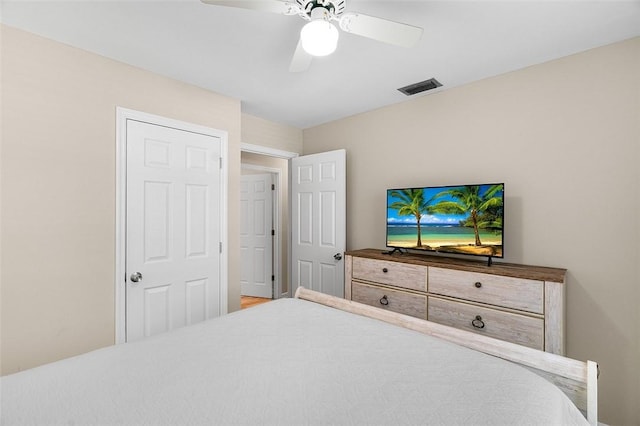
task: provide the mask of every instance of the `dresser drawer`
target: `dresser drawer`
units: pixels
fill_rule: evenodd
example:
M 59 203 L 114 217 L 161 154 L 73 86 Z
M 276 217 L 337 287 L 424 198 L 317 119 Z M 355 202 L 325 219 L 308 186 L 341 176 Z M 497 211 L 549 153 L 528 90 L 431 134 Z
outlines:
M 542 314 L 544 310 L 544 283 L 541 281 L 457 270 L 429 267 L 428 291 L 433 294 L 437 294 L 520 310 Z
M 403 314 L 423 319 L 426 319 L 426 296 L 395 290 L 373 286 L 357 282 L 352 282 L 352 300 L 361 303 Z
M 419 265 L 372 259 L 353 257 L 352 270 L 353 279 L 357 279 L 400 287 L 420 291 L 426 291 L 427 271 L 427 267 Z
M 460 302 L 452 301 L 434 297 L 428 297 L 428 320 L 434 322 L 477 333 L 544 351 L 544 320 L 519 314 L 501 311 Z

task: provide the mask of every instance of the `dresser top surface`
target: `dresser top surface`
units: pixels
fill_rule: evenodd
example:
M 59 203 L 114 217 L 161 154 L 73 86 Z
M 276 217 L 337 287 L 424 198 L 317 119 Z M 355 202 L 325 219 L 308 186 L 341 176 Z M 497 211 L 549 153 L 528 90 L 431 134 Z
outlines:
M 537 266 L 516 264 L 510 263 L 494 262 L 489 266 L 487 260 L 453 258 L 427 254 L 409 253 L 399 253 L 387 254 L 381 249 L 370 249 L 353 250 L 345 253 L 350 256 L 389 261 L 444 268 L 473 272 L 529 279 L 562 283 L 565 281 L 566 269 Z

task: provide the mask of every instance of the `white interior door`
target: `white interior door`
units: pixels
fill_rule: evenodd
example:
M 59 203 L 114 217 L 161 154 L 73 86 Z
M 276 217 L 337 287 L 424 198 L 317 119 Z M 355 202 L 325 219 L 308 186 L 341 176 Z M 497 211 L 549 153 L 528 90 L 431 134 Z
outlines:
M 291 160 L 291 178 L 292 268 L 291 279 L 293 292 L 300 286 L 344 298 L 344 268 L 343 255 L 346 245 L 346 150 L 338 150 L 329 152 L 298 157 Z
M 220 216 L 221 142 L 217 137 L 127 119 L 126 130 L 126 182 L 126 340 L 131 341 L 220 315 Z
M 241 247 L 241 294 L 247 296 L 273 298 L 273 239 L 274 235 L 273 212 L 273 178 L 271 174 L 250 174 L 241 176 L 241 208 L 240 221 L 241 235 L 240 239 Z

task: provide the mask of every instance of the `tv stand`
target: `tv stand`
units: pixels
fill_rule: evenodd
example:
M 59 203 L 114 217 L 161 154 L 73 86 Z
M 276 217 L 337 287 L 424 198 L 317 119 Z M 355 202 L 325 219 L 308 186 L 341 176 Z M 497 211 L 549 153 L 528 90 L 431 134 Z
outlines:
M 492 266 L 492 256 L 488 256 L 487 261 L 487 266 L 490 267 Z
M 564 302 L 566 269 L 496 262 L 492 264 L 492 260 L 453 258 L 420 253 L 408 252 L 398 256 L 391 256 L 379 249 L 366 249 L 345 252 L 345 298 L 358 302 L 504 340 L 556 354 L 564 354 Z
M 408 253 L 408 250 L 402 248 L 396 247 L 395 247 L 391 250 L 382 251 L 382 254 L 388 255 L 392 255 L 397 252 L 401 254 Z

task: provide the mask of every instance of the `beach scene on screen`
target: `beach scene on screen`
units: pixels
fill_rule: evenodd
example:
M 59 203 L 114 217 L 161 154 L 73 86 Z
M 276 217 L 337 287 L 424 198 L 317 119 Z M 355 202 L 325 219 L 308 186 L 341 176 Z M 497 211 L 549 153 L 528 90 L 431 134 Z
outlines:
M 504 184 L 486 184 L 457 186 L 392 189 L 387 191 L 387 247 L 393 247 L 464 254 L 470 254 L 499 257 L 503 257 L 503 236 Z

